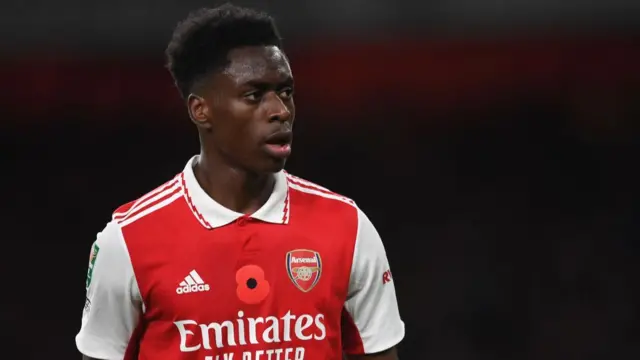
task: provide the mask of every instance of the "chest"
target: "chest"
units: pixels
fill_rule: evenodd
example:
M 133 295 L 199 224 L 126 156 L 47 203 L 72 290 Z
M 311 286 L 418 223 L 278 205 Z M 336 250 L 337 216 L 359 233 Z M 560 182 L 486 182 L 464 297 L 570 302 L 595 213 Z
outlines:
M 158 247 L 150 251 L 145 261 L 140 261 L 136 273 L 143 298 L 147 307 L 147 317 L 169 321 L 192 319 L 199 322 L 222 321 L 238 318 L 238 314 L 245 316 L 284 316 L 288 314 L 321 314 L 329 318 L 339 318 L 347 294 L 353 250 L 353 241 L 350 236 L 330 227 L 305 227 L 276 226 L 259 223 L 238 223 L 219 229 L 191 234 L 166 232 L 158 242 Z

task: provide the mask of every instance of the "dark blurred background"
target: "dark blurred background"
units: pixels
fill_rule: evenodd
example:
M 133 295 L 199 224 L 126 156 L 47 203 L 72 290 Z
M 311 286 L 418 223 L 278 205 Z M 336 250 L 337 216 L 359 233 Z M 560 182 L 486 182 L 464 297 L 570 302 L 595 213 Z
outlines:
M 509 0 L 376 1 L 352 0 L 308 1 L 236 1 L 270 11 L 279 21 L 296 78 L 298 112 L 295 151 L 287 170 L 355 199 L 370 216 L 385 240 L 408 333 L 400 349 L 402 359 L 590 360 L 640 358 L 638 263 L 640 104 L 640 2 L 623 0 Z M 181 170 L 190 156 L 198 151 L 197 135 L 163 65 L 163 51 L 175 23 L 192 10 L 217 3 L 193 0 L 83 2 L 78 0 L 28 1 L 9 0 L 0 5 L 0 71 L 3 91 L 0 97 L 3 198 L 2 311 L 4 359 L 79 359 L 74 343 L 84 302 L 84 283 L 89 247 L 116 207 L 147 192 Z M 8 351 L 23 352 L 23 356 L 5 356 Z

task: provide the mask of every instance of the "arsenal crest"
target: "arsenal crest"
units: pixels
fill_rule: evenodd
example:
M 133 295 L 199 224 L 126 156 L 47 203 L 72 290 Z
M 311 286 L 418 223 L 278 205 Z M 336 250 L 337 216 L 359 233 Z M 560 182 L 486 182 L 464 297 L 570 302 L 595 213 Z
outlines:
M 286 256 L 286 262 L 287 272 L 294 285 L 300 290 L 304 292 L 310 291 L 319 281 L 321 274 L 322 266 L 320 254 L 315 251 L 303 249 L 299 249 L 288 252 Z

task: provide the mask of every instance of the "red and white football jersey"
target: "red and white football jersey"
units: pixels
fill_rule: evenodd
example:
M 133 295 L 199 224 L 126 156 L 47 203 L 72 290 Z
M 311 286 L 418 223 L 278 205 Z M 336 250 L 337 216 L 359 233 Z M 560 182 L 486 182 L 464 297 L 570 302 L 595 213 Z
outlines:
M 343 351 L 349 354 L 376 353 L 398 344 L 404 336 L 404 324 L 400 317 L 387 257 L 379 235 L 366 215 L 349 199 L 282 171 L 278 173 L 274 191 L 266 203 L 255 214 L 248 216 L 230 210 L 213 201 L 198 184 L 192 168 L 195 156 L 175 178 L 137 200 L 119 208 L 93 245 L 87 279 L 87 297 L 80 330 L 76 338 L 78 350 L 87 356 L 99 359 L 131 359 L 158 360 L 181 359 L 216 360 L 316 360 L 341 359 Z

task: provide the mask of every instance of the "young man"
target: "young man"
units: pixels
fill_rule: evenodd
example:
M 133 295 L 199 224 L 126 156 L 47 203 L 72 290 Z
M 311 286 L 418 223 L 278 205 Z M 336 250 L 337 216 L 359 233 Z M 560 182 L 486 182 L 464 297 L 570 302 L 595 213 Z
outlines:
M 368 218 L 350 199 L 282 171 L 291 150 L 294 115 L 293 78 L 274 23 L 267 14 L 228 5 L 218 8 L 200 10 L 179 24 L 168 47 L 168 67 L 187 105 L 189 116 L 198 129 L 202 151 L 188 162 L 184 170 L 159 188 L 117 209 L 93 245 L 86 285 L 87 297 L 80 331 L 75 342 L 85 359 L 309 360 L 339 360 L 345 352 L 349 359 L 397 360 L 395 347 L 404 336 L 404 324 L 400 318 L 392 278 L 382 241 Z

